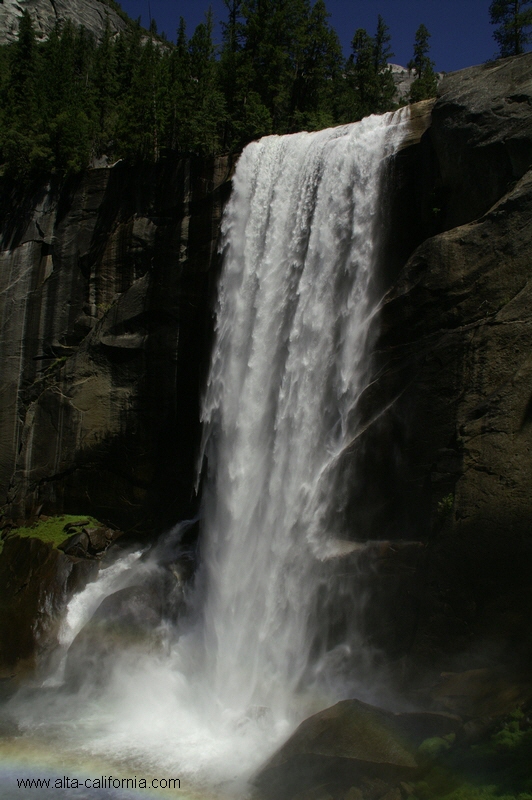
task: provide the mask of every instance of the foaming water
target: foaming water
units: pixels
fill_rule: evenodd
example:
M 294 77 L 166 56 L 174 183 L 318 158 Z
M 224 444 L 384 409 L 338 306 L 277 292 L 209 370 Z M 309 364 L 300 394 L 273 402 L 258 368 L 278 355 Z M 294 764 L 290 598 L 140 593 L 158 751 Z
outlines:
M 57 666 L 51 669 L 51 673 L 43 683 L 43 687 L 60 686 L 63 682 L 68 649 L 77 635 L 89 621 L 104 598 L 130 584 L 135 578 L 137 571 L 132 570 L 142 555 L 142 549 L 128 554 L 100 573 L 99 580 L 88 583 L 84 589 L 73 597 L 68 605 L 58 633 L 58 648 L 55 654 Z
M 219 292 L 216 342 L 204 408 L 204 452 L 209 464 L 205 510 L 203 631 L 209 682 L 222 706 L 245 713 L 248 708 L 265 706 L 279 723 L 302 716 L 309 690 L 324 704 L 366 679 L 356 624 L 331 646 L 331 620 L 322 600 L 332 592 L 328 560 L 345 532 L 338 525 L 336 462 L 357 431 L 356 404 L 368 380 L 369 324 L 376 305 L 375 275 L 382 221 L 380 210 L 384 160 L 401 143 L 409 112 L 369 118 L 357 124 L 310 134 L 267 138 L 248 146 L 239 162 L 231 198 L 223 222 L 225 265 Z
M 318 132 L 266 138 L 247 147 L 239 160 L 222 228 L 224 263 L 219 289 L 215 344 L 203 408 L 204 434 L 201 457 L 207 462 L 199 571 L 176 624 L 167 618 L 156 639 L 128 641 L 102 655 L 104 679 L 82 674 L 74 688 L 68 685 L 14 698 L 10 706 L 23 735 L 55 737 L 68 751 L 92 757 L 101 755 L 181 777 L 185 787 L 243 797 L 247 778 L 303 717 L 348 695 L 368 696 L 371 655 L 362 644 L 357 624 L 357 588 L 338 580 L 331 565 L 339 554 L 353 551 L 338 521 L 342 518 L 336 495 L 338 457 L 357 434 L 357 402 L 368 381 L 371 320 L 377 304 L 375 283 L 385 158 L 397 149 L 408 127 L 409 110 L 367 119 L 359 123 Z M 138 553 L 130 555 L 70 603 L 60 637 L 66 648 L 105 596 L 142 578 Z M 351 605 L 339 626 L 338 605 Z M 156 572 L 160 562 L 156 553 L 150 563 Z M 169 537 L 178 544 L 180 532 Z

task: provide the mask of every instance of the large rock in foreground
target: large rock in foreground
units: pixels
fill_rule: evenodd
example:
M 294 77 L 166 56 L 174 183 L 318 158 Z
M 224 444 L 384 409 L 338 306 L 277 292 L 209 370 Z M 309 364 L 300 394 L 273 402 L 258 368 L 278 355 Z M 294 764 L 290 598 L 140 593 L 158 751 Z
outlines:
M 343 797 L 350 789 L 353 799 L 393 797 L 398 783 L 415 777 L 419 770 L 417 748 L 425 738 L 452 734 L 460 727 L 460 719 L 449 715 L 405 713 L 395 714 L 356 700 L 345 700 L 304 720 L 288 740 L 261 769 L 253 781 L 259 795 L 274 800 L 291 800 L 297 798 Z
M 346 789 L 365 778 L 375 778 L 393 783 L 412 776 L 418 768 L 413 751 L 402 742 L 402 731 L 391 719 L 390 714 L 355 700 L 345 700 L 305 720 L 289 739 L 261 770 L 254 781 L 264 796 L 283 800 L 291 798 L 302 791 L 313 787 L 327 785 L 336 790 L 341 787 Z

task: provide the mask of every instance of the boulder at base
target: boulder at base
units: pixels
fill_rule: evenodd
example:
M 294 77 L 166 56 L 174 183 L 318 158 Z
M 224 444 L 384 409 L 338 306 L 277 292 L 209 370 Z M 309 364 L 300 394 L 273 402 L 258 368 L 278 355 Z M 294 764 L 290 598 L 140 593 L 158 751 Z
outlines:
M 255 777 L 253 781 L 258 790 L 258 796 L 278 800 L 291 800 L 297 796 L 304 797 L 319 787 L 334 797 L 342 796 L 354 785 L 382 783 L 384 787 L 390 789 L 399 782 L 413 777 L 418 769 L 414 746 L 409 743 L 404 731 L 403 715 L 395 715 L 357 700 L 345 700 L 306 719 L 288 740 L 271 758 Z

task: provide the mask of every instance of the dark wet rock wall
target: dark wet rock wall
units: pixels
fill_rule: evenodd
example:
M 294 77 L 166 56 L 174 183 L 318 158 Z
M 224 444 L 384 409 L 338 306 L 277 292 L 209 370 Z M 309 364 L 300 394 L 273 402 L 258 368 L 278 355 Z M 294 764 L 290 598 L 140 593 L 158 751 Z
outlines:
M 365 424 L 356 446 L 357 458 L 347 453 L 344 462 L 346 480 L 353 488 L 346 508 L 352 531 L 366 537 L 416 539 L 424 543 L 424 553 L 404 588 L 403 653 L 411 665 L 449 669 L 493 663 L 526 664 L 532 652 L 529 622 L 532 606 L 529 577 L 532 566 L 530 488 L 532 484 L 532 318 L 531 314 L 532 242 L 532 54 L 449 74 L 438 87 L 440 96 L 432 112 L 432 123 L 405 173 L 404 189 L 417 180 L 416 202 L 426 209 L 425 220 L 433 216 L 433 229 L 398 270 L 385 295 L 376 333 L 374 377 L 361 404 Z M 372 608 L 373 637 L 386 652 L 389 638 L 379 634 L 379 609 Z M 379 583 L 376 596 L 387 620 L 386 588 Z M 389 605 L 397 608 L 397 593 Z
M 17 187 L 3 186 L 3 248 L 0 254 L 1 309 L 0 354 L 3 365 L 0 428 L 0 482 L 3 502 L 12 518 L 31 516 L 41 505 L 45 513 L 89 513 L 125 528 L 152 529 L 192 513 L 199 427 L 199 398 L 209 350 L 211 306 L 220 213 L 229 185 L 231 162 L 225 158 L 206 160 L 192 158 L 133 168 L 121 163 L 110 169 L 92 170 L 58 190 L 53 184 L 19 191 Z

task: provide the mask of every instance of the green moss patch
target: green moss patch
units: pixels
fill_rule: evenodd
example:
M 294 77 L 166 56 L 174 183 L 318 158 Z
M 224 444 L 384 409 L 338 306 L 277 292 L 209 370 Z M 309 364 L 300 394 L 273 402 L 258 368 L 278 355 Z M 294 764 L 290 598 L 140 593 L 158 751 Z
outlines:
M 20 527 L 11 531 L 8 536 L 15 536 L 31 538 L 37 538 L 44 542 L 50 543 L 55 547 L 62 543 L 68 536 L 64 529 L 70 523 L 74 523 L 84 521 L 88 527 L 103 527 L 102 523 L 93 517 L 86 515 L 62 515 L 52 517 L 42 520 L 41 519 L 32 525 L 27 527 Z M 0 553 L 1 549 L 3 543 L 0 543 Z M 77 530 L 81 531 L 81 527 Z

